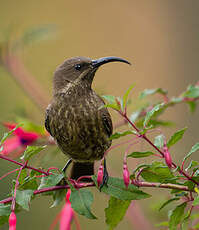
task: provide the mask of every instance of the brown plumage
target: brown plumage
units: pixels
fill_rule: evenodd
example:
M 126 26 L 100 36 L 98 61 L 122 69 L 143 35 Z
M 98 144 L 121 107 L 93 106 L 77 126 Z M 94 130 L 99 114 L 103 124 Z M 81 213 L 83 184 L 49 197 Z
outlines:
M 112 133 L 112 123 L 110 115 L 108 111 L 104 106 L 103 100 L 92 90 L 91 86 L 96 70 L 103 64 L 114 61 L 118 61 L 128 63 L 126 60 L 115 57 L 109 57 L 93 60 L 83 57 L 77 57 L 68 59 L 56 69 L 53 82 L 53 97 L 51 103 L 47 108 L 46 113 L 45 126 L 48 132 L 54 137 L 63 153 L 66 154 L 72 158 L 73 164 L 71 175 L 71 178 L 76 179 L 81 176 L 86 175 L 93 175 L 94 161 L 97 160 L 102 159 L 105 151 L 110 147 L 111 143 L 109 138 Z

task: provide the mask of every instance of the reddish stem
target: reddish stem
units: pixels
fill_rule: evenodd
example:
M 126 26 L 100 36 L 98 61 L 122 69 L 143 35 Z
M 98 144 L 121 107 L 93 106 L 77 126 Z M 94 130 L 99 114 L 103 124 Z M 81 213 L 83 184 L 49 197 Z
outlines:
M 161 188 L 176 189 L 184 191 L 194 192 L 196 191 L 188 190 L 190 189 L 186 186 L 184 186 L 176 184 L 166 184 L 156 183 L 146 182 L 136 181 L 132 181 L 132 185 L 133 184 L 140 187 L 156 187 Z M 71 187 L 68 185 L 65 185 L 61 186 L 54 186 L 46 188 L 45 188 L 39 190 L 35 190 L 33 194 L 35 195 L 47 192 L 59 190 L 65 189 L 69 189 Z M 86 183 L 78 183 L 76 182 L 75 184 L 71 181 L 75 186 L 77 189 L 89 187 L 93 187 L 96 185 L 92 182 Z M 0 203 L 4 204 L 9 203 L 12 201 L 12 197 L 10 197 L 0 201 Z
M 19 184 L 19 178 L 21 174 L 21 170 L 22 171 L 24 167 L 22 166 L 19 170 L 19 171 L 16 181 L 14 190 L 14 194 L 12 198 L 11 212 L 12 210 L 14 213 L 15 209 L 16 201 L 16 196 L 17 188 Z
M 49 173 L 39 169 L 26 165 L 24 167 L 24 164 L 9 158 L 5 156 L 0 154 L 0 158 L 11 162 L 15 164 L 19 165 L 25 168 L 31 169 L 38 172 L 42 174 L 49 175 Z
M 13 170 L 5 174 L 1 177 L 0 176 L 0 180 L 1 180 L 7 176 L 21 169 L 19 168 L 14 170 Z
M 37 190 L 35 190 L 33 194 L 35 195 L 47 192 L 55 191 L 64 189 L 68 189 L 71 187 L 68 185 L 64 185 L 62 186 L 54 186 L 50 187 Z M 89 187 L 93 187 L 95 186 L 94 182 L 90 182 L 88 183 L 76 183 L 75 185 L 78 189 L 83 188 Z M 4 204 L 9 203 L 12 201 L 12 197 L 8 197 L 10 198 L 7 198 L 3 200 L 0 201 L 0 203 Z

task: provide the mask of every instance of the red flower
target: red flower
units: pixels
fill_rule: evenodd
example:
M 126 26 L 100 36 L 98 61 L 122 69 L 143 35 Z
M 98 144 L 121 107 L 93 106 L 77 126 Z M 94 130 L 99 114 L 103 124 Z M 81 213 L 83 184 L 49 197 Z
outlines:
M 163 149 L 164 154 L 165 162 L 169 168 L 172 168 L 172 160 L 171 155 L 165 142 Z
M 74 212 L 71 206 L 70 200 L 69 200 L 71 192 L 70 188 L 67 192 L 66 197 L 66 202 L 63 207 L 62 209 L 53 222 L 50 228 L 50 230 L 53 230 L 59 220 L 60 224 L 59 230 L 71 230 L 71 224 L 74 214 Z
M 71 204 L 69 199 L 70 197 L 71 190 L 70 189 L 67 191 L 66 198 L 66 202 L 64 206 L 61 211 L 60 220 L 60 226 L 59 230 L 68 230 L 72 229 L 70 227 L 73 216 L 74 215 L 73 210 L 71 207 Z
M 127 163 L 126 155 L 125 155 L 123 163 L 123 180 L 126 187 L 127 189 L 128 187 L 128 186 L 130 182 L 130 176 L 128 168 Z
M 104 168 L 103 163 L 101 163 L 98 170 L 97 177 L 97 181 L 98 187 L 100 187 L 103 181 L 103 174 L 104 174 L 103 170 Z
M 14 211 L 12 211 L 9 217 L 9 230 L 16 230 L 16 225 L 17 219 L 15 214 Z
M 34 132 L 29 132 L 19 127 L 13 132 L 14 136 L 7 138 L 3 144 L 3 149 L 0 153 L 1 154 L 5 155 L 9 155 L 14 158 L 20 155 L 26 149 L 27 145 L 30 145 L 40 137 L 40 136 L 38 133 Z M 10 130 L 11 130 L 15 128 L 17 124 L 11 123 L 4 123 L 4 127 L 5 126 Z

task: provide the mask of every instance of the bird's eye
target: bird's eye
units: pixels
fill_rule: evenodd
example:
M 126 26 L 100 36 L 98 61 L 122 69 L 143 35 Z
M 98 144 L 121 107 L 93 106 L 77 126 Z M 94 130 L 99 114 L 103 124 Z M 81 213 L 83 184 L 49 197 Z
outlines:
M 75 67 L 76 70 L 80 70 L 82 66 L 80 64 L 76 64 Z

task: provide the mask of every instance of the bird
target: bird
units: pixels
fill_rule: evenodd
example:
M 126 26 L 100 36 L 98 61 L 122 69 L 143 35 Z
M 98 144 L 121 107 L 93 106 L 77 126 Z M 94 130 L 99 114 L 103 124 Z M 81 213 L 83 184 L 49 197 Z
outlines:
M 82 176 L 90 176 L 94 174 L 94 162 L 103 158 L 105 152 L 111 145 L 110 135 L 111 137 L 113 130 L 112 120 L 103 100 L 92 88 L 92 84 L 96 71 L 104 64 L 112 62 L 121 62 L 129 64 L 131 63 L 122 58 L 110 56 L 112 57 L 104 57 L 97 59 L 92 59 L 85 57 L 75 57 L 67 59 L 55 70 L 53 81 L 53 96 L 51 101 L 46 110 L 45 117 L 45 125 L 46 129 L 55 140 L 58 146 L 64 154 L 68 155 L 70 159 L 62 170 L 65 171 L 69 164 L 72 163 L 70 178 L 75 180 Z

